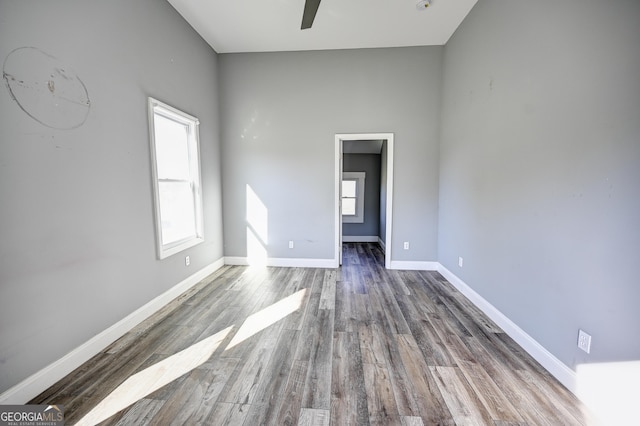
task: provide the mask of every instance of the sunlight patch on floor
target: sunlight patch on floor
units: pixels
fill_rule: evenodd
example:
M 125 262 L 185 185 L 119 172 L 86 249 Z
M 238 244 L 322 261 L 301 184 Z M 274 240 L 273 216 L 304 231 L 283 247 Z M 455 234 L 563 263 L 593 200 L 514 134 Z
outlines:
M 91 426 L 103 421 L 185 374 L 195 369 L 207 361 L 230 333 L 234 326 L 231 326 L 135 374 L 127 379 L 89 412 L 76 425 Z M 301 308 L 309 290 L 305 288 L 247 317 L 225 350 L 232 348 Z
M 79 421 L 76 425 L 94 425 L 105 420 L 153 392 L 171 382 L 184 374 L 189 372 L 206 362 L 234 327 L 229 327 L 221 331 L 135 374 L 126 380 Z
M 302 305 L 307 293 L 308 289 L 303 289 L 269 306 L 250 316 L 246 319 L 225 350 L 230 349 L 273 324 L 289 315 L 299 309 Z

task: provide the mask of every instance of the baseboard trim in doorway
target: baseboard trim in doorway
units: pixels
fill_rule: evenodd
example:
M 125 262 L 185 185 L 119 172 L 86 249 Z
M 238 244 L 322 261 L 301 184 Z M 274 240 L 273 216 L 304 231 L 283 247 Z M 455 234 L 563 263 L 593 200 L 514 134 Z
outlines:
M 238 265 L 243 266 L 256 265 L 260 265 L 278 267 L 290 267 L 313 268 L 336 268 L 336 260 L 334 259 L 293 258 L 271 258 L 254 260 L 246 257 L 225 257 L 223 262 L 227 265 Z
M 351 236 L 343 235 L 342 237 L 342 241 L 345 242 L 353 242 L 357 243 L 362 242 L 362 243 L 369 242 L 378 242 L 379 238 L 378 236 Z
M 552 375 L 574 394 L 577 395 L 577 377 L 576 373 L 557 358 L 538 342 L 499 310 L 470 287 L 463 281 L 441 264 L 439 264 L 438 271 L 442 276 L 501 328 L 509 336 L 515 341 L 530 355 L 538 362 Z
M 392 260 L 390 263 L 390 269 L 399 270 L 416 270 L 433 271 L 437 271 L 439 266 L 439 262 L 425 261 L 396 261 Z
M 0 404 L 24 404 L 38 395 L 90 359 L 133 328 L 169 303 L 178 296 L 191 288 L 208 276 L 224 266 L 224 262 L 222 258 L 203 268 L 144 305 L 110 327 L 95 336 L 66 355 L 20 382 L 0 395 Z

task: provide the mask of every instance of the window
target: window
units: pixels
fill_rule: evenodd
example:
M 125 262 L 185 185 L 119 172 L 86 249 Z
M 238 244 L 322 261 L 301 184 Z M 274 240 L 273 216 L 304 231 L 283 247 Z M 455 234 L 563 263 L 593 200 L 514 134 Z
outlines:
M 152 166 L 156 220 L 156 236 L 158 257 L 162 259 L 195 245 L 203 241 L 203 222 L 201 184 L 199 168 L 199 146 L 198 119 L 182 112 L 153 98 L 149 98 L 149 113 Z
M 347 223 L 364 223 L 364 194 L 365 172 L 343 172 L 342 183 L 342 222 Z

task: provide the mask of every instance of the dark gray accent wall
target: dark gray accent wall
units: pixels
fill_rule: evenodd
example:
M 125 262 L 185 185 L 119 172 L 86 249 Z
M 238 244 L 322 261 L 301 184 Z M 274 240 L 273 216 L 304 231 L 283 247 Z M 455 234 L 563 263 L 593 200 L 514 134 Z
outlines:
M 475 6 L 445 48 L 440 167 L 439 261 L 474 289 L 565 364 L 573 368 L 582 363 L 640 360 L 640 317 L 637 304 L 640 299 L 640 29 L 640 1 L 588 2 L 575 0 L 549 3 L 503 0 L 482 0 Z M 594 336 L 590 356 L 576 347 L 579 327 Z M 458 267 L 458 256 L 464 257 L 464 268 Z
M 379 210 L 380 214 L 379 235 L 380 240 L 386 249 L 387 209 L 388 187 L 387 189 L 388 151 L 388 142 L 384 141 L 380 155 L 381 159 L 380 189 L 380 206 Z
M 364 223 L 343 223 L 343 235 L 348 236 L 379 236 L 380 220 L 380 197 L 381 189 L 380 185 L 381 163 L 381 158 L 380 154 L 343 154 L 343 172 L 365 172 L 364 217 Z
M 394 167 L 394 224 L 392 244 L 394 260 L 436 260 L 437 253 L 438 148 L 442 47 L 406 48 L 300 52 L 225 54 L 219 56 L 221 100 L 224 107 L 221 111 L 223 150 L 223 204 L 225 231 L 225 256 L 247 257 L 247 233 L 252 232 L 247 222 L 246 195 L 248 188 L 260 199 L 268 218 L 267 235 L 262 242 L 269 258 L 300 258 L 333 259 L 335 250 L 334 139 L 336 133 L 391 132 L 395 134 L 394 160 L 400 167 Z M 402 242 L 411 240 L 410 251 L 402 250 Z M 288 249 L 289 240 L 295 241 L 295 249 Z
M 38 122 L 19 107 L 3 81 L 0 94 L 0 393 L 76 348 L 192 274 L 223 256 L 216 54 L 167 2 L 154 0 L 74 1 L 4 1 L 0 1 L 0 62 L 16 48 L 32 46 L 49 55 L 18 66 L 16 78 L 35 83 L 26 89 Z M 156 260 L 146 97 L 153 96 L 199 118 L 206 242 L 162 261 Z M 70 118 L 78 117 L 73 104 L 47 104 L 59 86 L 48 85 L 49 77 L 58 72 L 50 64 L 63 64 L 63 73 L 77 75 L 84 84 L 91 104 L 85 120 L 77 128 L 55 129 L 41 122 L 67 125 Z M 185 267 L 184 254 L 191 256 L 191 266 Z M 28 80 L 39 75 L 41 80 Z

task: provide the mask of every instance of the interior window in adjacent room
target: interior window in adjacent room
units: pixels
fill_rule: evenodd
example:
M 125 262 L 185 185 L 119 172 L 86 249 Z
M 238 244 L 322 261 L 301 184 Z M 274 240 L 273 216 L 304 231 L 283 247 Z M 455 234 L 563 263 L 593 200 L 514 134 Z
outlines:
M 365 172 L 343 172 L 342 183 L 342 223 L 364 223 L 364 198 L 365 176 Z

